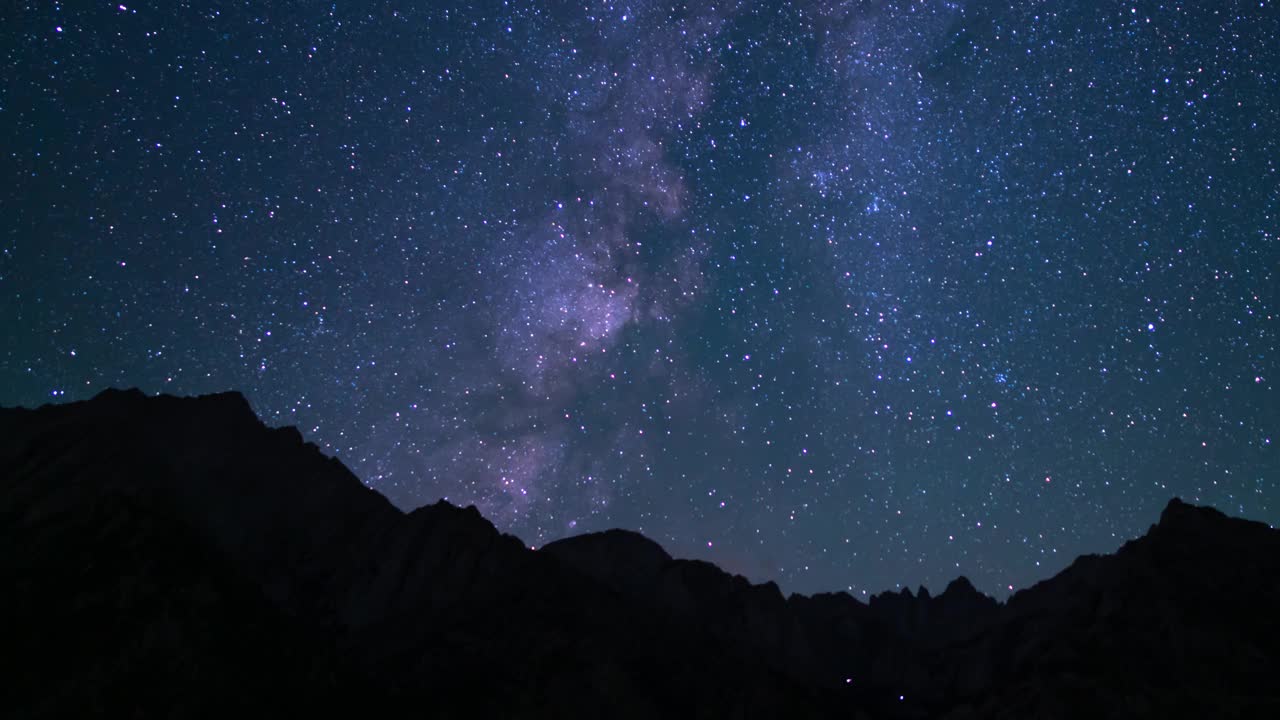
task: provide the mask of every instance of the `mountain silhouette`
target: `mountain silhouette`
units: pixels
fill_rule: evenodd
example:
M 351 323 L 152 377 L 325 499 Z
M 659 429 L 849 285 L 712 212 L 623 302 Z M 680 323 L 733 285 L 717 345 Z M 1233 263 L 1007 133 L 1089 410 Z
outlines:
M 784 596 L 774 583 L 754 584 L 703 561 L 676 559 L 641 534 L 616 530 L 564 539 L 534 551 L 497 529 L 476 510 L 441 502 L 404 514 L 291 428 L 268 429 L 238 393 L 182 398 L 112 390 L 84 402 L 30 409 L 0 409 L 0 570 L 8 581 L 0 600 L 5 629 L 0 656 L 0 713 L 5 717 L 139 717 L 407 715 L 431 717 L 980 718 L 1280 717 L 1280 531 L 1173 499 L 1149 532 L 1110 555 L 1080 557 L 1064 571 L 998 604 L 960 577 L 937 595 L 906 590 L 874 596 L 866 604 L 844 593 Z

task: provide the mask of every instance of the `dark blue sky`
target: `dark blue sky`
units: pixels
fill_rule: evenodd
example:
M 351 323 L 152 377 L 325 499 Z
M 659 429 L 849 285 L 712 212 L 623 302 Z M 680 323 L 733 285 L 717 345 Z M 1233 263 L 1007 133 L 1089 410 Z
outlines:
M 0 130 L 7 139 L 0 192 L 0 403 L 28 405 L 85 398 L 111 385 L 184 395 L 239 388 L 269 424 L 292 424 L 405 509 L 440 499 L 471 504 L 530 545 L 609 526 L 640 529 L 669 548 L 796 591 L 941 586 L 960 573 L 997 595 L 1051 575 L 1079 553 L 1109 551 L 1145 530 L 1172 495 L 1275 524 L 1280 518 L 1277 274 L 1280 258 L 1280 11 L 1269 3 L 635 2 L 585 4 L 322 2 L 19 3 L 1 12 Z

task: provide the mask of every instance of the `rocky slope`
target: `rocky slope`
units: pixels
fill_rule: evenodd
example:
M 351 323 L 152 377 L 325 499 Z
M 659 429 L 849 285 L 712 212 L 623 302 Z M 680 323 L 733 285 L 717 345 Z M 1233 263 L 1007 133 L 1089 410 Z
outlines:
M 774 584 L 754 585 L 704 562 L 673 559 L 660 546 L 635 533 L 616 531 L 569 538 L 534 552 L 499 532 L 476 511 L 440 503 L 403 514 L 291 429 L 268 429 L 236 393 L 185 399 L 111 390 L 85 403 L 0 411 L 0 570 L 9 581 L 0 603 L 7 630 L 0 651 L 0 715 L 15 717 L 401 713 L 432 717 L 1031 717 L 1280 716 L 1280 621 L 1280 531 L 1173 500 L 1150 532 L 1108 556 L 1082 557 L 1062 573 L 999 604 L 959 578 L 939 594 L 885 593 L 865 604 L 843 593 L 784 597 Z

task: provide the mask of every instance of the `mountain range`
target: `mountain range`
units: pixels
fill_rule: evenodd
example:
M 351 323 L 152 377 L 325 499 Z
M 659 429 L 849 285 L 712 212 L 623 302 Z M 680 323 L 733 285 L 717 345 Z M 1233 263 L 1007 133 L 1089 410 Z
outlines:
M 785 596 L 774 583 L 754 584 L 704 561 L 677 559 L 640 534 L 620 529 L 568 538 L 534 550 L 498 530 L 476 510 L 441 502 L 404 513 L 291 428 L 269 429 L 236 392 L 185 399 L 111 389 L 85 402 L 0 410 L 0 572 L 8 580 L 0 598 L 0 715 L 11 718 L 67 717 L 364 716 L 558 718 L 985 718 L 1280 717 L 1280 530 L 1172 499 L 1150 531 L 1109 555 L 1080 557 L 1059 574 L 998 603 L 958 577 L 940 593 L 892 591 L 863 602 L 845 593 Z

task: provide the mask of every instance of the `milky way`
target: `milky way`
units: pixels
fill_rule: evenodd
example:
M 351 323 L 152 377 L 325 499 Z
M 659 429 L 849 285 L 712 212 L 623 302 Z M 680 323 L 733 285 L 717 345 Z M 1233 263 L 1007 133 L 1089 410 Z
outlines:
M 23 3 L 4 11 L 0 124 L 6 136 L 0 248 L 0 403 L 29 405 L 82 399 L 112 385 L 185 395 L 239 388 L 268 423 L 293 425 L 406 510 L 441 498 L 472 505 L 532 547 L 569 534 L 620 526 L 643 531 L 670 549 L 791 590 L 870 592 L 967 576 L 999 595 L 1056 573 L 1080 552 L 1106 552 L 1145 530 L 1172 495 L 1275 524 L 1280 518 L 1277 274 L 1280 256 L 1280 11 L 1272 4 L 837 2 L 639 3 L 314 3 Z

